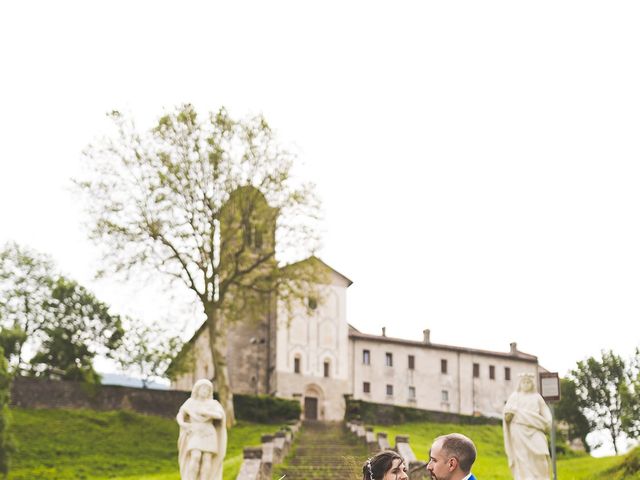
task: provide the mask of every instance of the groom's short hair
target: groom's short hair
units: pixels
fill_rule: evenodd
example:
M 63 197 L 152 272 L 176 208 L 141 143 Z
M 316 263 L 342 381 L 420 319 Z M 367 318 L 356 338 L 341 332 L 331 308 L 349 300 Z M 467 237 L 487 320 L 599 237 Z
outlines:
M 461 470 L 466 474 L 470 472 L 472 466 L 476 459 L 477 453 L 476 447 L 470 439 L 464 435 L 457 433 L 453 433 L 436 438 L 436 441 L 441 441 L 441 448 L 448 455 L 457 458 Z

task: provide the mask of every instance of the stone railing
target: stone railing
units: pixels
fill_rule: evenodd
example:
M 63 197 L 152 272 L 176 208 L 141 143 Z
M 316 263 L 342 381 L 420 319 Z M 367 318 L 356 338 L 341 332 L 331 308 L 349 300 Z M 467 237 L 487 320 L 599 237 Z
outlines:
M 392 448 L 388 440 L 387 432 L 379 432 L 375 435 L 372 427 L 365 427 L 361 422 L 355 421 L 346 422 L 346 428 L 358 437 L 362 442 L 366 444 L 371 455 L 384 450 L 394 450 L 403 458 L 409 472 L 409 480 L 422 480 L 429 476 L 424 462 L 417 459 L 409 443 L 409 437 L 400 435 L 396 436 L 395 441 L 395 447 Z
M 281 463 L 289 452 L 293 439 L 300 427 L 300 421 L 285 430 L 281 430 L 272 435 L 263 435 L 261 438 L 262 445 L 259 447 L 245 447 L 243 451 L 243 462 L 236 480 L 271 480 L 274 465 Z

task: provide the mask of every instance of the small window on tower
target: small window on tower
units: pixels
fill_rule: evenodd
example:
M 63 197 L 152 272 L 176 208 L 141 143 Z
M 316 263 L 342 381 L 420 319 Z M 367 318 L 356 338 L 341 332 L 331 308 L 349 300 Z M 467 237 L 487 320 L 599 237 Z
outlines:
M 413 355 L 409 355 L 408 358 L 408 369 L 413 370 L 415 369 L 415 356 Z
M 505 380 L 510 381 L 511 379 L 511 371 L 510 367 L 505 367 Z
M 323 368 L 324 366 L 324 377 L 327 378 L 330 376 L 330 362 L 328 361 L 324 361 Z
M 446 359 L 441 359 L 441 373 L 446 374 L 448 370 L 448 364 Z
M 294 373 L 300 373 L 301 369 L 301 362 L 300 357 L 297 357 L 297 355 L 294 359 Z
M 252 228 L 250 224 L 248 223 L 244 223 L 243 228 L 244 240 L 244 244 L 247 246 L 251 246 L 253 241 Z
M 479 378 L 480 374 L 480 367 L 478 363 L 473 363 L 473 377 L 475 378 Z
M 263 241 L 262 230 L 256 227 L 254 233 L 254 245 L 256 249 L 261 249 L 263 244 Z
M 489 378 L 493 380 L 495 379 L 495 366 L 491 365 L 489 367 Z

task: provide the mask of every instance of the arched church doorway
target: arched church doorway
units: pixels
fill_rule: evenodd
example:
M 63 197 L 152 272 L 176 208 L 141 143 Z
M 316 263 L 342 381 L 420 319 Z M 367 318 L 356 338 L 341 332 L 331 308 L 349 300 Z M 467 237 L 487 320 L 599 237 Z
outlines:
M 318 385 L 312 384 L 305 386 L 303 402 L 303 414 L 305 420 L 319 420 L 324 418 L 324 395 L 322 390 Z

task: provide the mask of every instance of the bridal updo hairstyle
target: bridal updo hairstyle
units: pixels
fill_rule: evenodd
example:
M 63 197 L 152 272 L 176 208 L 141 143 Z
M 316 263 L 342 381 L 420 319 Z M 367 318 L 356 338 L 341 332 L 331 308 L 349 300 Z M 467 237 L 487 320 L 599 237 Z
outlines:
M 387 472 L 391 469 L 394 460 L 399 458 L 402 462 L 403 458 L 396 452 L 391 450 L 385 450 L 368 459 L 363 466 L 362 473 L 363 471 L 363 480 L 382 480 Z

